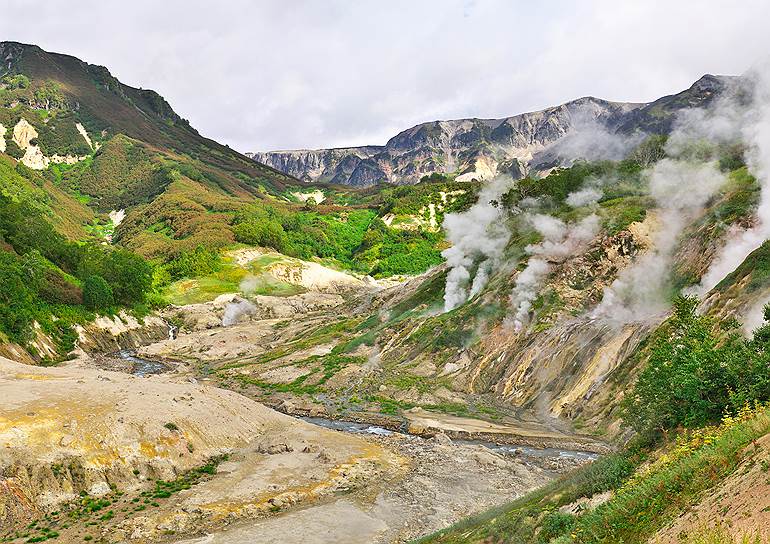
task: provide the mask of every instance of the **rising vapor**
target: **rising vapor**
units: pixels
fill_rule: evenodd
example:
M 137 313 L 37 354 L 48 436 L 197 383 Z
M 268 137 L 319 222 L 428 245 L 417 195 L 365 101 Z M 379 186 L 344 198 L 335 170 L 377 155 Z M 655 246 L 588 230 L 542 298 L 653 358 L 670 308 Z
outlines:
M 483 187 L 475 204 L 465 212 L 448 214 L 444 218 L 443 227 L 452 246 L 442 252 L 449 268 L 444 298 L 445 302 L 445 311 L 449 311 L 463 304 L 469 297 L 479 293 L 487 282 L 492 269 L 498 265 L 511 234 L 505 223 L 505 212 L 498 203 L 499 198 L 512 186 L 512 179 L 508 177 L 499 177 L 490 181 Z
M 740 136 L 747 147 L 746 160 L 749 170 L 757 180 L 761 188 L 759 205 L 755 213 L 754 225 L 747 229 L 732 229 L 722 247 L 701 280 L 700 284 L 689 292 L 702 296 L 708 292 L 745 260 L 748 255 L 770 238 L 770 64 L 765 63 L 761 68 L 755 69 L 746 76 L 751 88 L 751 100 L 747 107 L 735 99 L 725 103 L 713 118 L 702 122 L 701 127 L 713 131 L 719 129 L 718 137 L 729 133 L 733 138 Z

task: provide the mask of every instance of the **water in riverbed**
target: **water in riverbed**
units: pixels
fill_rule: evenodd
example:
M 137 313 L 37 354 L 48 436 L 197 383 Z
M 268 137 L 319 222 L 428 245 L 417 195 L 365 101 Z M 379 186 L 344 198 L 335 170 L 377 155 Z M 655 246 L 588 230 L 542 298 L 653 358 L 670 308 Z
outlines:
M 132 374 L 139 376 L 145 376 L 162 373 L 168 370 L 167 366 L 161 362 L 148 360 L 135 356 L 134 352 L 127 350 L 120 350 L 117 355 L 121 359 L 132 363 Z
M 512 455 L 519 455 L 542 458 L 558 458 L 591 461 L 597 459 L 598 455 L 593 453 L 552 448 L 536 448 L 521 445 L 497 444 L 488 441 L 455 439 L 451 442 L 460 445 L 481 445 L 501 454 Z M 301 419 L 326 428 L 357 434 L 367 434 L 383 436 L 391 435 L 395 432 L 384 428 L 364 423 L 352 422 L 315 417 L 306 417 Z

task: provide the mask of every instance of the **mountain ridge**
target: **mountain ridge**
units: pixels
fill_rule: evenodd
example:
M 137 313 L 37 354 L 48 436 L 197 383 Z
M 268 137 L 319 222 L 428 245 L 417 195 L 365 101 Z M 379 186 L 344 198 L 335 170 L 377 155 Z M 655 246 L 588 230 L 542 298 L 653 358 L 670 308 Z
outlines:
M 716 76 L 706 73 L 688 89 L 650 102 L 616 102 L 590 96 L 581 97 L 556 106 L 501 118 L 470 118 L 428 121 L 399 132 L 383 145 L 352 146 L 332 148 L 284 150 L 245 153 L 249 157 L 307 182 L 326 182 L 345 185 L 370 186 L 382 182 L 401 184 L 416 184 L 423 176 L 435 173 L 454 175 L 460 181 L 472 179 L 488 179 L 500 173 L 507 173 L 515 178 L 546 173 L 554 166 L 570 164 L 576 157 L 553 157 L 548 154 L 565 137 L 575 132 L 576 125 L 595 125 L 611 133 L 630 134 L 639 132 L 658 134 L 670 132 L 675 112 L 684 107 L 703 107 L 725 88 L 734 76 Z
M 89 63 L 71 55 L 45 51 L 40 46 L 11 41 L 0 41 L 0 58 L 3 62 L 0 77 L 21 73 L 31 79 L 31 95 L 27 105 L 37 110 L 36 92 L 52 81 L 57 88 L 48 90 L 52 92 L 58 91 L 66 109 L 72 110 L 81 120 L 90 134 L 104 138 L 120 133 L 168 151 L 187 154 L 195 153 L 203 162 L 259 180 L 266 185 L 280 188 L 297 183 L 292 177 L 267 166 L 251 161 L 236 151 L 202 135 L 171 107 L 167 100 L 154 90 L 137 88 L 124 84 L 114 77 L 106 67 Z M 256 196 L 255 182 L 234 181 L 224 190 Z M 15 100 L 8 105 L 19 106 L 23 101 Z

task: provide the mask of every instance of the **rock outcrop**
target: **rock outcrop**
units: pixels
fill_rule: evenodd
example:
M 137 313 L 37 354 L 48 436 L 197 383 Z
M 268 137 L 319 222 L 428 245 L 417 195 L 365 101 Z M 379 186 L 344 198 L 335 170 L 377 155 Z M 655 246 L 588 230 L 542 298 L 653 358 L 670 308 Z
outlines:
M 436 172 L 457 175 L 457 180 L 486 179 L 499 174 L 509 174 L 515 178 L 546 172 L 555 166 L 567 164 L 579 158 L 618 158 L 614 157 L 584 157 L 597 149 L 596 145 L 577 145 L 581 132 L 593 135 L 597 131 L 626 135 L 638 134 L 667 133 L 671 130 L 675 112 L 686 107 L 704 107 L 731 84 L 731 78 L 706 75 L 685 91 L 648 103 L 621 103 L 586 97 L 540 111 L 498 119 L 465 119 L 422 123 L 396 135 L 384 145 L 312 150 L 294 150 L 248 153 L 249 157 L 307 182 L 324 182 L 357 186 L 367 186 L 382 182 L 401 184 L 416 184 L 422 177 Z M 639 140 L 629 139 L 629 145 Z
M 21 118 L 14 127 L 12 137 L 13 141 L 19 148 L 25 152 L 19 161 L 26 166 L 34 170 L 45 170 L 51 163 L 58 164 L 74 164 L 85 159 L 85 156 L 63 155 L 55 154 L 51 156 L 46 156 L 36 142 L 39 135 L 36 129 L 26 119 Z M 6 143 L 3 136 L 6 129 L 0 124 L 0 152 L 4 152 L 6 148 Z M 77 123 L 77 129 L 91 147 L 93 147 L 91 141 L 82 125 Z

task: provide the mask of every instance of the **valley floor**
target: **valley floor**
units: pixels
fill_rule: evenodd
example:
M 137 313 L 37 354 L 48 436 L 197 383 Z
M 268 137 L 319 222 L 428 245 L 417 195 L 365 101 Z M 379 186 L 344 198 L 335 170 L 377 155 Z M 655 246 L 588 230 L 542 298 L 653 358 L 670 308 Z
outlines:
M 90 355 L 56 368 L 33 367 L 1 360 L 0 385 L 6 408 L 0 419 L 0 460 L 5 468 L 0 495 L 1 537 L 16 543 L 55 534 L 58 542 L 80 542 L 87 537 L 106 542 L 134 541 L 233 542 L 323 542 L 370 543 L 403 542 L 451 524 L 465 516 L 519 496 L 551 480 L 558 473 L 585 462 L 588 456 L 562 456 L 555 450 L 544 455 L 531 449 L 495 451 L 481 444 L 454 443 L 443 434 L 432 440 L 375 428 L 376 434 L 333 431 L 272 411 L 239 394 L 196 380 L 187 364 L 165 362 L 165 373 L 153 374 L 134 360 Z M 32 499 L 20 504 L 19 495 Z M 202 465 L 212 468 L 196 473 Z

